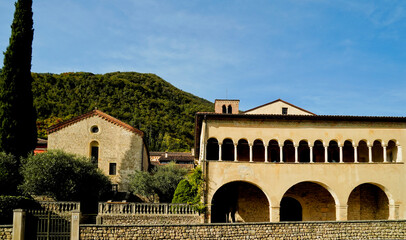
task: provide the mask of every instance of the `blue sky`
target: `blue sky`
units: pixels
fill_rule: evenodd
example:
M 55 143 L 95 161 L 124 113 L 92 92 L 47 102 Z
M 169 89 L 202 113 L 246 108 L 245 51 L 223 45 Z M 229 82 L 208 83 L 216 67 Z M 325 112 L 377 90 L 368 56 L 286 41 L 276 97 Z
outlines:
M 32 71 L 57 73 L 79 71 L 102 73 L 118 71 L 132 71 L 156 74 L 180 89 L 211 101 L 227 98 L 240 100 L 240 109 L 246 110 L 280 98 L 317 114 L 336 115 L 355 115 L 406 116 L 406 1 L 336 0 L 332 1 L 312 0 L 155 0 L 34 0 L 33 8 L 35 32 L 33 46 Z M 0 50 L 5 51 L 9 40 L 14 9 L 14 0 L 2 0 L 0 4 Z

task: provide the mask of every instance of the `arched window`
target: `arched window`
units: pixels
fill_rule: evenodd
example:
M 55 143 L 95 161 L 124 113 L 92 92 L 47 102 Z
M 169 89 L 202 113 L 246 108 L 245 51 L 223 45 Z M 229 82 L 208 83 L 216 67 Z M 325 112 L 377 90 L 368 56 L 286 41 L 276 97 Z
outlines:
M 206 155 L 206 159 L 209 160 L 219 160 L 219 149 L 218 140 L 215 138 L 211 138 L 207 140 L 207 145 L 206 150 L 207 148 Z
M 339 162 L 339 150 L 338 143 L 336 141 L 332 140 L 333 141 L 330 141 L 328 148 L 328 162 Z
M 273 162 L 280 162 L 280 148 L 278 142 L 275 140 L 270 140 L 268 146 L 268 161 Z
M 390 162 L 396 162 L 397 160 L 397 155 L 398 149 L 396 144 L 395 141 L 391 140 L 388 143 L 387 150 L 386 155 L 387 153 L 387 161 Z
M 232 140 L 230 139 L 225 139 L 223 140 L 222 149 L 222 157 L 221 159 L 225 161 L 233 161 L 234 159 L 234 144 Z
M 354 162 L 354 149 L 351 141 L 347 140 L 344 142 L 343 151 L 343 162 Z
M 260 140 L 258 139 L 254 141 L 253 148 L 253 161 L 256 162 L 264 162 L 265 160 L 265 150 L 263 142 Z
M 98 164 L 99 156 L 99 143 L 97 141 L 93 141 L 92 143 L 91 141 L 90 148 L 90 154 L 91 162 L 97 165 Z
M 366 142 L 362 140 L 361 140 L 358 145 L 357 151 L 358 155 L 358 162 L 369 162 L 369 150 Z
M 226 113 L 231 114 L 232 114 L 232 107 L 230 104 L 228 107 L 228 112 Z
M 313 161 L 316 162 L 325 162 L 325 155 L 324 153 L 325 149 L 323 144 L 320 140 L 316 140 L 314 143 L 313 152 Z
M 376 139 L 373 143 L 372 150 L 372 161 L 375 162 L 383 162 L 383 148 L 381 142 L 377 140 Z
M 303 140 L 299 142 L 298 152 L 299 162 L 310 162 L 310 149 L 308 143 L 305 141 Z
M 227 108 L 224 104 L 222 107 L 222 113 L 227 113 Z
M 248 161 L 250 160 L 249 153 L 250 153 L 248 141 L 244 139 L 240 139 L 238 142 L 237 151 L 238 161 Z
M 292 141 L 288 140 L 287 139 L 284 143 L 283 150 L 283 162 L 295 162 L 295 148 Z

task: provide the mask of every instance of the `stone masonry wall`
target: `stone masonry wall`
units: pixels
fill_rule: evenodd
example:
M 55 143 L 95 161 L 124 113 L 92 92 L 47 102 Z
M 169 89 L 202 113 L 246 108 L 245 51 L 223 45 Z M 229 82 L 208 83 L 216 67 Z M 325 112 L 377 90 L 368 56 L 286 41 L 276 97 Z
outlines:
M 133 239 L 238 239 L 325 239 L 323 240 L 333 239 L 406 239 L 406 221 L 357 221 L 335 222 L 307 222 L 285 223 L 252 223 L 189 225 L 80 225 L 80 240 L 95 239 L 103 240 L 112 239 L 122 240 Z
M 11 225 L 1 225 L 0 228 L 0 240 L 11 240 L 12 238 L 12 231 L 13 229 Z
M 169 224 L 197 224 L 201 223 L 201 218 L 199 215 L 193 216 L 176 216 L 172 215 L 166 216 L 160 215 L 158 216 L 144 215 L 128 216 L 118 215 L 106 215 L 99 217 L 102 225 L 107 225 L 115 224 L 122 225 L 139 225 L 141 224 L 146 225 Z

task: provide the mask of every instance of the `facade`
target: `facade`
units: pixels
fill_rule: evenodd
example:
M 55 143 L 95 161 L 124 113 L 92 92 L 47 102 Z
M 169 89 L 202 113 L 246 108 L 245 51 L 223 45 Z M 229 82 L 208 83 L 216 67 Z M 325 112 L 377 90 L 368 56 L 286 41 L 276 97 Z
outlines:
M 48 149 L 59 149 L 63 151 L 88 157 L 101 169 L 103 173 L 110 177 L 114 190 L 122 192 L 128 191 L 128 186 L 129 176 L 135 170 L 142 170 L 147 171 L 149 167 L 149 161 L 148 150 L 144 142 L 144 133 L 137 129 L 109 115 L 98 110 L 94 110 L 83 115 L 74 118 L 51 127 L 48 131 Z
M 406 219 L 406 170 L 402 156 L 402 147 L 406 142 L 406 117 L 327 116 L 317 115 L 280 99 L 239 114 L 217 112 L 196 114 L 195 145 L 195 157 L 203 168 L 206 183 L 204 201 L 209 206 L 206 222 L 258 222 L 356 220 Z M 227 108 L 230 103 L 225 100 L 216 100 L 215 109 Z

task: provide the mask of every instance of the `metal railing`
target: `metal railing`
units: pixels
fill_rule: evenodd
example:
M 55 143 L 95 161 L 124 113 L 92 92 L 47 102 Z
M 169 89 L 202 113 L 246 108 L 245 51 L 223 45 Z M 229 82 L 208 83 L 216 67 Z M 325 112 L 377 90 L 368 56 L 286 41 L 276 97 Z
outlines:
M 199 215 L 199 213 L 191 206 L 187 204 L 176 204 L 154 203 L 139 203 L 105 202 L 100 202 L 98 211 L 99 215 Z

